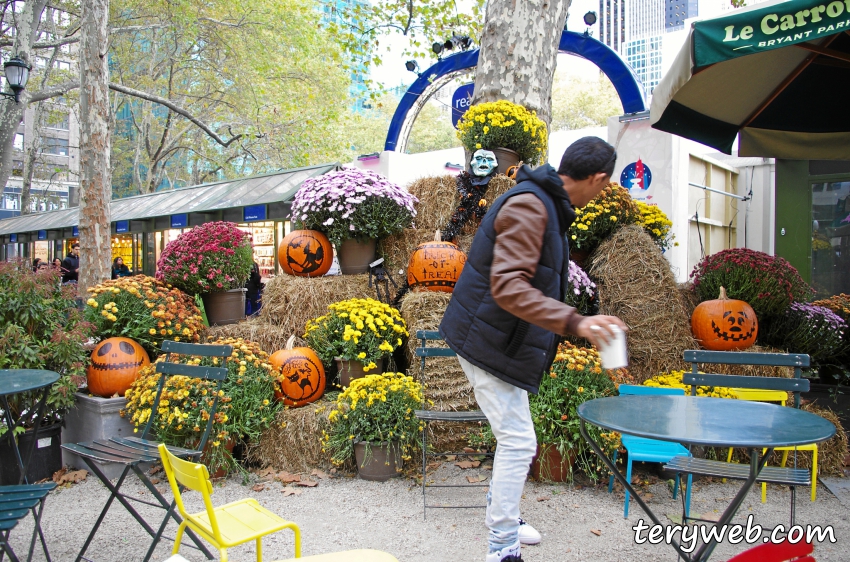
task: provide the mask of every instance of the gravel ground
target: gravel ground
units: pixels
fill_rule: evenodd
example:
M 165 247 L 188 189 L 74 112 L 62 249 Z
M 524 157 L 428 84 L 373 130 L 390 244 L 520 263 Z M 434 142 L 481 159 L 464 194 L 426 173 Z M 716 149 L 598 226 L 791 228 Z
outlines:
M 427 519 L 423 519 L 421 489 L 414 480 L 398 478 L 384 484 L 342 476 L 323 479 L 313 475 L 318 486 L 298 488 L 299 494 L 286 495 L 280 482 L 273 481 L 243 486 L 239 477 L 217 482 L 212 500 L 217 505 L 251 496 L 267 508 L 295 522 L 301 527 L 303 556 L 355 548 L 373 548 L 390 552 L 402 562 L 484 561 L 487 533 L 483 520 L 483 509 L 461 510 L 429 510 Z M 635 544 L 633 527 L 645 515 L 634 501 L 627 521 L 622 516 L 622 493 L 608 494 L 605 487 L 586 487 L 528 482 L 522 505 L 522 516 L 544 535 L 541 545 L 523 547 L 523 559 L 528 562 L 591 561 L 675 561 L 678 557 L 669 545 Z M 53 560 L 61 562 L 74 560 L 109 493 L 92 475 L 84 482 L 53 492 L 46 503 L 43 525 Z M 849 513 L 828 490 L 820 486 L 816 504 L 808 501 L 808 490 L 798 491 L 797 522 L 804 525 L 832 525 L 838 542 L 817 544 L 814 555 L 819 562 L 850 560 L 847 545 L 850 528 Z M 141 561 L 150 541 L 145 532 L 116 501 L 87 554 L 91 559 L 101 561 Z M 769 487 L 767 504 L 760 503 L 760 489 L 754 489 L 745 501 L 734 522 L 745 522 L 748 514 L 753 513 L 755 523 L 770 528 L 777 524 L 788 524 L 790 494 L 787 488 Z M 716 518 L 738 490 L 738 483 L 696 482 L 691 511 Z M 666 515 L 680 513 L 680 504 L 672 499 L 667 483 L 645 472 L 642 488 L 650 506 L 667 523 Z M 264 560 L 278 560 L 293 557 L 292 533 L 285 531 L 264 539 Z M 432 489 L 429 500 L 482 502 L 482 488 L 457 491 Z M 463 470 L 446 463 L 435 474 L 435 480 L 458 483 L 473 475 L 489 476 L 489 471 Z M 11 543 L 21 555 L 32 528 L 29 518 L 12 531 Z M 724 560 L 748 548 L 745 544 L 720 544 L 711 560 Z M 255 560 L 253 545 L 229 550 L 231 561 Z M 135 479 L 124 487 L 132 495 L 149 501 L 153 498 Z M 189 510 L 202 511 L 201 495 L 191 492 L 184 495 Z M 206 560 L 199 552 L 186 547 L 186 539 L 180 553 L 192 562 Z M 159 545 L 153 560 L 162 561 L 170 557 L 170 542 Z M 159 523 L 162 511 L 139 504 L 152 523 Z M 165 479 L 157 485 L 170 498 Z M 176 525 L 172 522 L 167 533 L 173 538 Z M 34 560 L 44 560 L 43 554 L 37 553 Z

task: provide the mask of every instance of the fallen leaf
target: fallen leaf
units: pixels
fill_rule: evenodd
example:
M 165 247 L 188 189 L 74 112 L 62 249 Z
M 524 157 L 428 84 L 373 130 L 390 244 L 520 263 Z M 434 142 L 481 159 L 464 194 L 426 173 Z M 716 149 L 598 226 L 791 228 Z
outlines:
M 274 477 L 276 473 L 275 469 L 271 467 L 267 467 L 267 468 L 257 470 L 255 472 L 260 478 L 269 477 L 269 476 Z
M 315 487 L 319 484 L 316 482 L 308 480 L 302 480 L 294 483 L 296 484 L 294 485 L 305 487 Z
M 265 485 L 263 484 L 257 484 L 252 487 L 252 490 L 256 492 L 260 492 L 264 490 L 265 489 Z
M 480 461 L 472 461 L 468 460 L 466 461 L 459 461 L 454 463 L 454 465 L 459 467 L 463 469 L 475 468 L 481 465 Z
M 550 498 L 547 496 L 542 496 L 537 498 L 537 501 L 540 502 L 548 501 Z
M 155 465 L 149 472 L 149 474 L 152 475 L 156 474 L 162 470 L 162 466 L 160 465 Z
M 286 471 L 280 471 L 275 477 L 275 479 L 285 484 L 296 482 L 300 481 L 301 479 L 300 475 L 290 473 Z
M 452 461 L 456 460 L 456 455 L 446 455 L 446 457 L 445 457 L 447 461 Z
M 159 483 L 162 481 L 158 478 L 151 478 L 150 481 L 154 485 Z
M 443 465 L 441 461 L 434 461 L 430 463 L 428 463 L 427 468 L 429 470 L 434 470 L 439 468 Z
M 312 476 L 315 476 L 321 479 L 327 479 L 329 478 L 327 474 L 319 469 L 314 469 L 311 473 Z
M 302 490 L 298 490 L 288 486 L 283 488 L 283 496 L 286 497 L 294 495 L 299 495 L 304 491 Z
M 467 479 L 469 483 L 477 483 L 482 482 L 486 480 L 486 476 L 477 475 L 479 476 L 467 476 Z
M 597 530 L 591 529 L 590 532 L 597 536 L 601 536 L 602 532 L 601 530 Z
M 482 465 L 481 468 L 483 470 L 492 470 L 492 465 L 488 464 L 486 465 Z
M 53 475 L 53 481 L 60 485 L 72 483 L 77 483 L 86 479 L 88 474 L 87 470 L 66 471 L 64 469 Z
M 651 493 L 642 493 L 644 494 L 640 494 L 641 498 L 647 500 L 652 498 L 655 496 Z

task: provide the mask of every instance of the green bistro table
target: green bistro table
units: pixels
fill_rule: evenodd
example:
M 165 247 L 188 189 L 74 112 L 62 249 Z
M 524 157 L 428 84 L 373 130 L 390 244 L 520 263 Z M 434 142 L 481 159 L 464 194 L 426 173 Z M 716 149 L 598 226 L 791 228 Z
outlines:
M 10 439 L 20 473 L 17 485 L 0 486 L 0 558 L 3 553 L 8 554 L 11 562 L 18 562 L 18 558 L 8 543 L 9 534 L 19 521 L 31 512 L 35 522 L 27 560 L 32 560 L 36 538 L 40 538 L 45 557 L 48 562 L 50 558 L 40 523 L 46 497 L 57 485 L 52 482 L 41 484 L 30 484 L 27 479 L 27 470 L 37 443 L 39 431 L 50 386 L 60 378 L 58 373 L 46 370 L 12 369 L 0 369 L 0 401 L 7 430 L 3 438 Z M 15 429 L 23 426 L 23 419 L 14 419 L 9 403 L 9 397 L 22 392 L 41 391 L 37 407 L 32 439 L 27 451 L 22 455 L 18 440 L 15 436 Z
M 796 446 L 824 441 L 835 435 L 836 429 L 832 423 L 814 414 L 793 408 L 764 403 L 715 398 L 684 396 L 629 396 L 597 398 L 579 406 L 580 431 L 591 447 L 656 525 L 662 525 L 661 521 L 649 508 L 596 442 L 587 433 L 585 423 L 630 435 L 691 445 L 744 448 L 749 450 L 751 460 L 749 474 L 742 487 L 716 523 L 718 527 L 728 524 L 755 483 L 775 447 Z M 681 550 L 681 545 L 675 541 L 671 544 L 685 561 L 694 562 L 707 560 L 716 545 L 714 540 L 702 545 L 691 555 Z M 760 461 L 761 449 L 768 450 Z

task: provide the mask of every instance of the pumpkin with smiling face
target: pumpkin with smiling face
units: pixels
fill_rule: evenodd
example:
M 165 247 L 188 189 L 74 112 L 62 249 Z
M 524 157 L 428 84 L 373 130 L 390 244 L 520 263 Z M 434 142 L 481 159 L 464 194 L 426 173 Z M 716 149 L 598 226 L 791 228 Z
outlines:
M 89 392 L 94 395 L 106 398 L 112 397 L 116 395 L 123 396 L 135 380 L 142 367 L 150 364 L 150 360 L 146 351 L 136 341 L 122 337 L 113 337 L 100 342 L 93 351 L 91 357 L 91 363 L 87 369 L 87 378 Z
M 754 311 L 750 305 L 744 301 L 727 298 L 725 288 L 721 287 L 719 298 L 701 303 L 695 308 L 691 321 L 693 334 L 703 348 L 710 350 L 725 351 L 746 349 L 754 344 L 758 333 L 758 322 Z

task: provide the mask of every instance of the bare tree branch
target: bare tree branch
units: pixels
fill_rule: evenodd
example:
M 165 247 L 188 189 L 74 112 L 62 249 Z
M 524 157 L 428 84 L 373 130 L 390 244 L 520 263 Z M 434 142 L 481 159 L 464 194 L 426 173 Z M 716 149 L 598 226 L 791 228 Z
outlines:
M 75 28 L 74 32 L 58 40 L 49 42 L 37 42 L 32 45 L 32 49 L 44 49 L 53 48 L 70 44 L 79 43 L 80 39 L 78 35 L 74 35 L 80 28 Z M 124 26 L 111 29 L 111 33 L 122 33 L 139 31 L 164 28 L 168 26 L 161 24 L 152 24 L 150 25 Z M 0 47 L 11 46 L 14 44 L 14 40 L 0 40 Z
M 33 103 L 43 101 L 55 97 L 61 96 L 72 90 L 79 88 L 79 80 L 63 83 L 44 90 L 32 93 L 29 97 L 29 103 Z

